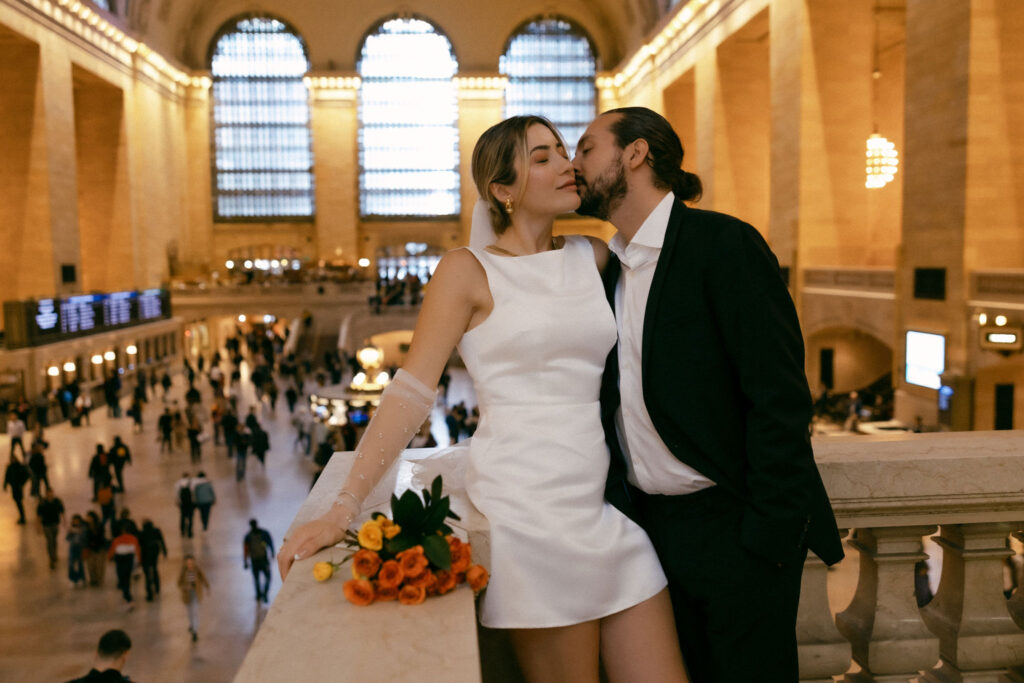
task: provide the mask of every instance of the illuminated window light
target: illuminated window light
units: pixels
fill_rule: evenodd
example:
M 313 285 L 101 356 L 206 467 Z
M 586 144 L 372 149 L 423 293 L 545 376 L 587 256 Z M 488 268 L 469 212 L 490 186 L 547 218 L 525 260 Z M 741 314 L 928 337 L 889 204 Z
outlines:
M 116 355 L 114 351 L 110 350 L 109 350 L 105 352 L 103 356 L 105 360 L 109 361 L 113 361 L 116 359 Z
M 365 258 L 360 258 L 358 261 L 358 265 L 364 268 L 369 266 L 370 265 L 370 261 L 369 259 L 364 257 Z
M 988 321 L 988 317 L 986 313 L 983 313 L 979 314 L 978 319 L 979 325 L 983 326 L 986 325 Z
M 52 377 L 57 377 L 60 373 L 60 368 L 57 366 L 50 366 L 47 370 L 47 374 Z
M 102 364 L 103 360 L 103 356 L 100 354 L 96 354 L 91 357 L 91 361 L 93 365 L 98 365 Z
M 230 270 L 234 268 L 235 264 L 233 260 L 227 260 L 225 263 L 225 267 Z
M 76 365 L 73 361 L 68 361 L 63 364 L 63 370 L 66 372 L 74 372 L 76 369 Z
M 130 355 L 134 355 L 137 354 L 137 349 L 136 345 L 132 344 L 131 344 L 126 347 L 126 353 Z

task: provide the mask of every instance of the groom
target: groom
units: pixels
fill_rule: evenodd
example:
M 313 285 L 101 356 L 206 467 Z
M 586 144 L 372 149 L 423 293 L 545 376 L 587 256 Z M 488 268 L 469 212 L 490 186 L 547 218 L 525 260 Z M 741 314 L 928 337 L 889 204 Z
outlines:
M 682 201 L 699 198 L 702 187 L 697 176 L 681 170 L 683 150 L 678 137 L 664 117 L 646 108 L 630 107 L 605 112 L 593 122 L 579 141 L 573 162 L 582 204 L 577 212 L 609 221 L 618 229 L 609 246 L 615 255 L 605 271 L 607 293 L 616 313 L 619 344 L 609 356 L 602 391 L 602 414 L 613 458 L 606 491 L 609 500 L 637 519 L 651 536 L 668 577 L 682 653 L 694 683 L 759 680 L 783 683 L 799 679 L 795 627 L 802 569 L 808 548 L 830 565 L 842 559 L 843 551 L 831 507 L 815 464 L 808 435 L 812 404 L 805 376 L 803 342 L 795 310 L 775 257 L 754 227 L 727 215 L 689 208 Z

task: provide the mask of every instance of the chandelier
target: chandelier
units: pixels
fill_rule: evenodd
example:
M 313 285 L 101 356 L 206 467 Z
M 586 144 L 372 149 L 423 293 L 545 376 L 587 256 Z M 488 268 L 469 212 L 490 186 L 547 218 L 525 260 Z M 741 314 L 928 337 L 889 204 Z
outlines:
M 866 151 L 866 178 L 865 187 L 871 189 L 881 188 L 893 180 L 898 168 L 898 153 L 895 147 L 894 143 L 874 132 L 867 140 Z

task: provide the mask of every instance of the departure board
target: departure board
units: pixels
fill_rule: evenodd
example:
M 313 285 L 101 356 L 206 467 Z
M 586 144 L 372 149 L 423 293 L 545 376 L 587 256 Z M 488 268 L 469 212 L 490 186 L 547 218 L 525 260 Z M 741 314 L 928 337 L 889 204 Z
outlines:
M 4 303 L 4 339 L 7 349 L 35 346 L 62 340 L 103 332 L 171 317 L 170 293 L 162 289 L 141 290 L 22 301 L 9 301 Z

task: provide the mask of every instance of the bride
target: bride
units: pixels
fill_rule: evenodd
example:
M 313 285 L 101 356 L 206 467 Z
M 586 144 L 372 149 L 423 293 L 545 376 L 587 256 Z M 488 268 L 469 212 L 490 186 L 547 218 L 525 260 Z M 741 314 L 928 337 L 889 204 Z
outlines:
M 602 241 L 578 235 L 552 237 L 554 217 L 575 210 L 579 203 L 573 170 L 559 134 L 550 122 L 535 115 L 507 119 L 484 132 L 473 151 L 472 174 L 487 216 L 475 212 L 471 247 L 451 251 L 440 261 L 426 293 L 406 362 L 382 395 L 380 405 L 357 448 L 353 468 L 329 513 L 296 529 L 277 556 L 283 578 L 293 562 L 339 542 L 359 512 L 363 501 L 430 413 L 443 366 L 456 345 L 472 377 L 481 409 L 480 425 L 471 442 L 465 476 L 466 494 L 488 520 L 491 544 L 490 584 L 481 597 L 479 616 L 484 627 L 508 629 L 523 672 L 530 682 L 598 682 L 600 659 L 611 683 L 686 681 L 664 575 L 649 539 L 639 527 L 603 499 L 610 458 L 600 420 L 599 391 L 605 360 L 616 342 L 616 324 L 599 276 L 609 254 Z

